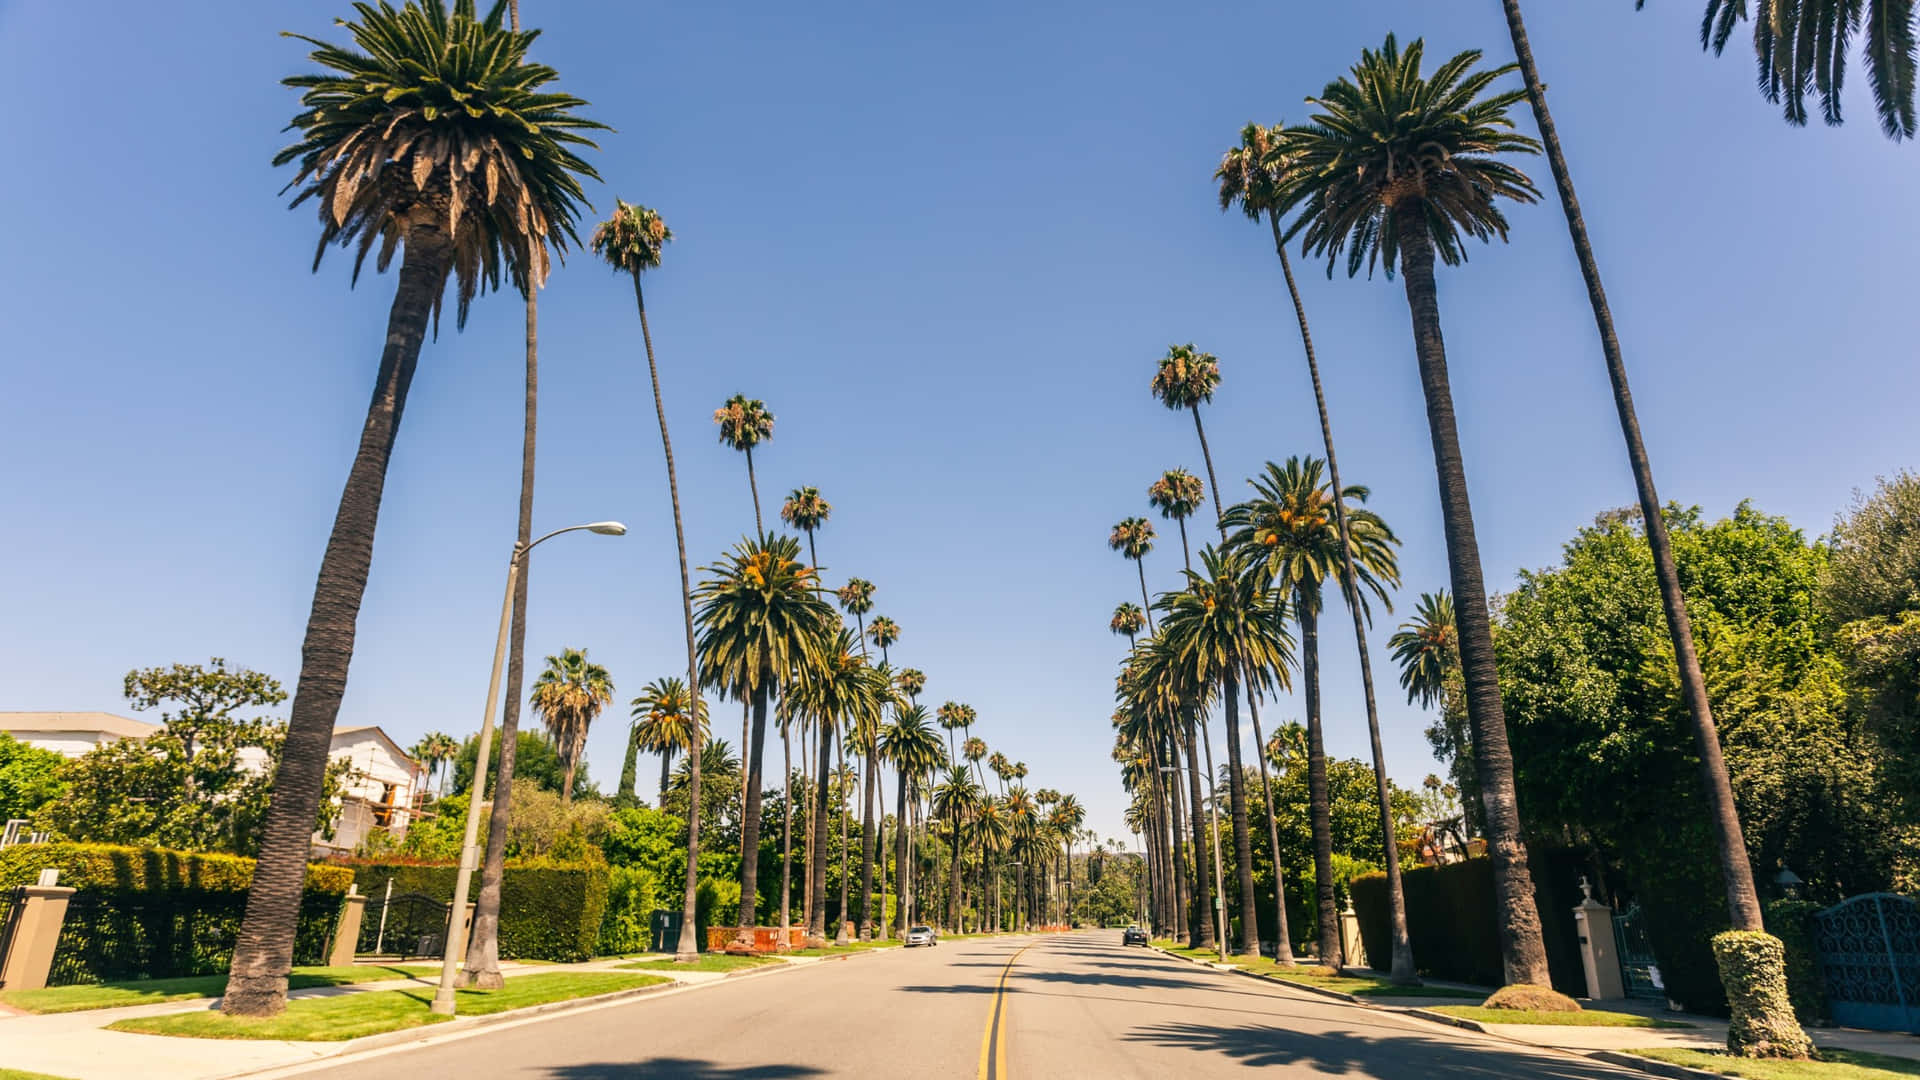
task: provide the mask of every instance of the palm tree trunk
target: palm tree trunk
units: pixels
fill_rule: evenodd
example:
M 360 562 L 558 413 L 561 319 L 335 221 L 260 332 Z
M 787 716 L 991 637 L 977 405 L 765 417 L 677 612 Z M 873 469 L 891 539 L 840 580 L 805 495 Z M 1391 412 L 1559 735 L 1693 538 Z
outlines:
M 511 802 L 521 704 L 524 691 L 524 655 L 530 555 L 523 555 L 515 587 L 514 610 L 510 627 L 505 692 L 493 802 L 489 816 L 488 837 L 464 971 L 466 986 L 496 990 L 505 984 L 498 958 L 498 930 L 506 844 L 512 809 Z M 522 470 L 516 542 L 523 547 L 531 542 L 538 398 L 537 289 L 528 289 L 525 305 L 525 386 Z M 631 737 L 622 787 L 631 795 L 630 777 L 635 757 Z
M 670 781 L 670 766 L 672 751 L 669 747 L 661 751 L 661 772 L 657 800 L 659 806 L 664 808 L 666 795 Z
M 1294 963 L 1285 900 L 1284 874 L 1280 859 L 1280 850 L 1264 736 L 1261 728 L 1256 695 L 1250 694 L 1248 700 L 1250 720 L 1255 738 L 1255 755 L 1260 774 L 1264 806 L 1268 825 L 1270 851 L 1273 864 L 1276 890 L 1276 963 L 1286 965 Z
M 960 820 L 956 816 L 950 824 L 951 848 L 947 904 L 947 925 L 950 931 L 956 933 L 964 932 L 961 921 L 961 876 L 960 872 L 962 827 Z
M 835 943 L 844 944 L 850 919 L 849 904 L 851 894 L 849 828 L 850 813 L 846 805 L 847 794 L 845 789 L 846 763 L 844 729 L 835 728 L 834 741 L 838 755 L 838 773 L 835 781 L 842 785 L 836 804 L 839 813 L 841 848 L 841 893 L 835 932 Z
M 1407 927 L 1404 892 L 1392 818 L 1389 777 L 1385 766 L 1365 622 L 1357 591 L 1357 573 L 1352 551 L 1350 527 L 1348 523 L 1327 403 L 1307 318 L 1286 250 L 1276 211 L 1268 215 L 1284 277 L 1296 317 L 1315 397 L 1334 498 L 1334 513 L 1341 544 L 1343 569 L 1342 592 L 1353 622 L 1360 663 L 1386 855 L 1392 945 L 1391 978 L 1397 984 L 1418 983 Z
M 702 740 L 698 719 L 701 711 L 689 568 L 686 552 L 685 535 L 677 487 L 677 478 L 639 272 L 634 271 L 634 285 L 668 475 L 682 590 L 684 628 L 688 667 L 687 689 L 689 701 L 690 737 L 687 751 L 689 759 L 689 786 L 688 846 L 681 928 L 675 956 L 678 962 L 691 963 L 697 961 L 698 945 L 696 928 L 697 880 L 701 812 Z
M 803 780 L 803 789 L 807 792 L 803 825 L 804 846 L 803 861 L 807 874 L 807 883 L 803 900 L 802 925 L 810 931 L 813 926 L 813 904 L 812 869 L 816 861 L 814 814 L 816 798 L 813 792 L 819 785 L 818 780 L 809 776 L 810 765 L 815 755 L 809 753 L 808 735 L 809 727 L 803 722 L 801 730 L 802 738 L 801 756 Z M 819 726 L 814 724 L 817 736 Z
M 443 290 L 453 254 L 449 238 L 434 224 L 415 224 L 409 229 L 381 361 L 363 430 L 322 560 L 302 649 L 302 664 L 264 829 L 264 838 L 232 960 L 222 1010 L 234 1015 L 269 1016 L 283 1012 L 309 848 L 329 758 L 331 737 L 348 676 L 359 608 L 365 591 L 387 468 L 433 304 Z
M 1434 276 L 1434 252 L 1420 200 L 1407 198 L 1395 210 L 1401 246 L 1401 264 L 1434 451 L 1466 697 L 1473 734 L 1475 769 L 1480 782 L 1488 846 L 1493 863 L 1505 980 L 1510 984 L 1551 985 L 1517 805 L 1511 758 L 1492 645 L 1489 612 L 1450 389 Z
M 756 535 L 764 537 L 765 533 L 757 491 L 757 484 L 752 457 L 751 446 L 745 448 L 746 461 L 749 473 L 750 489 L 755 512 L 756 524 Z
M 744 695 L 741 700 L 743 708 L 742 717 L 742 735 L 740 746 L 742 819 L 744 823 L 745 808 L 750 787 L 750 770 L 758 764 L 758 747 L 752 743 L 752 704 Z
M 1567 221 L 1575 252 L 1589 295 L 1644 520 L 1678 668 L 1681 691 L 1691 717 L 1731 921 L 1736 929 L 1757 931 L 1765 929 L 1751 867 L 1693 637 L 1671 543 L 1636 414 L 1621 351 L 1597 265 L 1560 141 L 1547 105 L 1517 0 L 1503 0 L 1503 6 L 1525 85 Z
M 1163 779 L 1161 815 L 1161 828 L 1170 830 L 1170 839 L 1164 832 L 1160 838 L 1164 895 L 1172 934 L 1177 939 L 1189 936 L 1192 892 L 1188 877 L 1188 831 L 1185 811 L 1184 778 L 1180 771 L 1180 741 L 1169 734 L 1164 740 L 1166 762 L 1174 771 L 1160 774 Z
M 777 944 L 778 951 L 787 951 L 790 947 L 789 933 L 791 902 L 792 839 L 791 835 L 792 813 L 790 793 L 791 763 L 791 749 L 788 724 L 782 722 L 781 729 L 783 752 L 782 802 L 783 816 L 783 842 L 781 899 L 779 924 L 780 934 Z M 782 707 L 785 712 L 786 706 L 784 697 Z
M 741 940 L 751 945 L 751 930 L 757 924 L 759 843 L 761 830 L 764 744 L 768 709 L 768 688 L 762 684 L 751 692 L 751 735 L 753 751 L 751 762 L 746 769 L 746 799 L 743 811 L 740 922 Z
M 1143 600 L 1143 607 L 1148 623 L 1150 634 L 1155 632 L 1152 610 L 1153 610 L 1144 575 L 1144 558 L 1135 558 Z
M 1319 677 L 1317 596 L 1304 587 L 1296 590 L 1296 615 L 1301 628 L 1301 662 L 1306 710 L 1309 810 L 1314 851 L 1318 939 L 1317 952 L 1321 964 L 1339 969 L 1344 961 L 1333 875 L 1329 785 L 1325 753 Z
M 1226 749 L 1229 768 L 1229 789 L 1242 925 L 1241 952 L 1258 955 L 1258 928 L 1252 869 L 1251 836 L 1239 739 L 1239 685 L 1231 667 L 1224 680 L 1225 701 Z
M 1187 531 L 1185 527 L 1185 516 L 1176 517 L 1182 541 L 1183 561 L 1186 571 L 1191 574 L 1191 563 L 1190 546 Z
M 1195 728 L 1199 726 L 1197 717 L 1189 716 L 1185 734 L 1190 810 L 1189 824 L 1193 838 L 1191 855 L 1192 863 L 1191 905 L 1187 913 L 1190 947 L 1198 949 L 1212 948 L 1215 943 L 1213 919 L 1214 902 L 1209 874 L 1210 844 L 1207 832 Z
M 862 941 L 871 941 L 874 927 L 872 908 L 875 850 L 876 844 L 874 813 L 875 788 L 879 765 L 877 747 L 869 747 L 866 757 L 863 804 L 860 937 Z
M 827 848 L 829 842 L 828 799 L 830 786 L 827 780 L 831 766 L 830 756 L 832 743 L 826 736 L 826 719 L 822 717 L 820 738 L 817 754 L 817 764 L 820 781 L 815 784 L 812 802 L 814 809 L 812 827 L 813 846 L 819 857 L 809 861 L 809 891 L 812 898 L 807 940 L 808 947 L 825 946 L 826 897 L 828 878 Z
M 908 864 L 910 845 L 907 792 L 908 776 L 904 769 L 898 769 L 897 774 L 897 797 L 896 826 L 894 842 L 895 870 L 895 889 L 896 895 L 894 924 L 897 935 L 904 936 L 907 924 L 908 886 Z
M 1216 518 L 1223 544 L 1226 536 L 1224 524 L 1224 505 L 1222 501 L 1208 442 L 1205 435 L 1197 404 L 1191 409 L 1209 480 L 1209 485 L 1214 498 L 1216 510 Z

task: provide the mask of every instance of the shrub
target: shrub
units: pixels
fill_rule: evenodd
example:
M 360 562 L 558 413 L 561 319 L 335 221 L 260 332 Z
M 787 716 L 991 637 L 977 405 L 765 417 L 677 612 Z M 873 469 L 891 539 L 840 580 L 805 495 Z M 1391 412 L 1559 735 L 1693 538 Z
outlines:
M 707 927 L 715 925 L 726 926 L 738 924 L 740 901 L 740 886 L 737 880 L 710 878 L 702 878 L 698 884 L 696 894 L 696 926 L 703 939 Z
M 1795 1019 L 1788 992 L 1784 948 L 1780 940 L 1761 931 L 1725 931 L 1712 938 L 1712 946 L 1731 1011 L 1728 1040 L 1729 1052 L 1744 1057 L 1807 1058 L 1813 1045 Z
M 1828 1002 L 1820 976 L 1811 919 L 1821 906 L 1811 901 L 1784 899 L 1767 904 L 1764 913 L 1767 930 L 1780 940 L 1785 950 L 1785 971 L 1789 995 L 1796 1015 L 1803 1024 L 1826 1023 L 1829 1018 Z
M 0 852 L 0 895 L 35 881 L 43 869 L 59 868 L 61 884 L 79 890 L 69 909 L 55 956 L 56 977 L 72 983 L 146 977 L 175 977 L 217 973 L 228 966 L 253 875 L 254 860 L 239 856 L 96 844 L 56 843 L 16 846 Z M 341 867 L 310 865 L 295 938 L 295 963 L 323 963 L 352 875 Z
M 1516 984 L 1503 987 L 1487 998 L 1482 1005 L 1487 1009 L 1550 1012 L 1581 1012 L 1581 1006 L 1571 997 L 1548 988 L 1530 985 Z
M 651 948 L 651 916 L 659 906 L 658 880 L 651 871 L 643 867 L 610 867 L 607 905 L 601 926 L 598 947 L 599 955 L 616 955 L 645 951 Z
M 502 883 L 499 941 L 501 959 L 537 959 L 569 962 L 587 959 L 596 954 L 608 898 L 608 869 L 600 863 L 558 863 L 545 860 L 508 860 Z M 458 866 L 349 861 L 345 866 L 364 893 L 374 897 L 384 892 L 389 880 L 395 893 L 420 893 L 445 902 L 452 898 Z

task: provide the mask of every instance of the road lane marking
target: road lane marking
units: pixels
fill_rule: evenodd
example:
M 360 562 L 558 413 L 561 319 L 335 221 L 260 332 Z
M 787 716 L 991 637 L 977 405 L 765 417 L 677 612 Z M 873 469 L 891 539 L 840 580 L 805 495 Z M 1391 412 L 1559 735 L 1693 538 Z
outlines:
M 1005 990 L 1012 968 L 1022 954 L 1038 942 L 1029 942 L 1010 956 L 998 980 L 981 1045 L 978 1067 L 978 1080 L 1006 1080 Z

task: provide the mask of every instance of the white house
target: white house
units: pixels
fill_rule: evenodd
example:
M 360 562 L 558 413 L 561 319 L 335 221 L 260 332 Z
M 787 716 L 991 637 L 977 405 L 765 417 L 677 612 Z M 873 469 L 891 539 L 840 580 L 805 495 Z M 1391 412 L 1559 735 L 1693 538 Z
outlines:
M 385 829 L 401 837 L 414 813 L 417 797 L 425 791 L 425 770 L 377 726 L 337 727 L 331 739 L 330 759 L 350 761 L 354 771 L 341 795 L 341 811 L 334 838 L 328 839 L 316 832 L 312 841 L 317 853 L 350 852 L 376 830 Z M 103 712 L 0 712 L 0 730 L 27 744 L 76 758 L 95 748 L 126 738 L 144 739 L 161 730 L 162 726 Z M 265 767 L 264 752 L 243 749 L 240 763 L 255 770 Z

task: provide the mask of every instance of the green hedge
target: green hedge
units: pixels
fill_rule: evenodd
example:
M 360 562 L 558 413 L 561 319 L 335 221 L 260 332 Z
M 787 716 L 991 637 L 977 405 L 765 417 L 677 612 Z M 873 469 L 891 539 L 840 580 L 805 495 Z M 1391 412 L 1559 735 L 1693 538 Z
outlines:
M 1804 1024 L 1822 1024 L 1830 1019 L 1828 1002 L 1819 973 L 1818 960 L 1811 919 L 1822 907 L 1812 901 L 1780 899 L 1764 906 L 1764 921 L 1768 932 L 1780 940 L 1785 950 L 1785 970 L 1789 996 L 1798 1019 Z
M 499 945 L 501 959 L 534 959 L 570 962 L 588 959 L 596 955 L 608 901 L 609 871 L 604 864 L 562 864 L 539 860 L 509 860 L 502 882 Z M 382 894 L 391 880 L 394 894 L 420 893 L 442 901 L 452 900 L 457 866 L 348 861 L 341 866 L 351 873 L 361 892 L 373 898 Z M 477 871 L 471 890 L 476 898 L 479 884 Z
M 1417 970 L 1425 977 L 1488 986 L 1502 986 L 1504 978 L 1491 859 L 1482 857 L 1445 865 L 1407 867 L 1403 872 L 1409 936 Z M 1577 879 L 1577 865 L 1583 857 L 1575 851 L 1539 852 L 1530 860 L 1553 987 L 1566 994 L 1583 995 L 1586 989 L 1571 912 L 1581 895 L 1576 888 L 1569 890 L 1563 878 Z M 1384 872 L 1355 877 L 1349 888 L 1369 963 L 1374 970 L 1387 971 L 1391 963 L 1390 918 Z
M 1716 935 L 1710 942 L 1730 1007 L 1728 1049 L 1736 1057 L 1806 1058 L 1814 1047 L 1796 1021 L 1789 995 L 1784 949 L 1780 940 L 1764 932 L 1728 931 Z
M 600 928 L 597 951 L 599 955 L 620 955 L 651 950 L 652 945 L 650 920 L 654 911 L 662 905 L 657 879 L 651 870 L 640 866 L 610 867 L 607 905 Z
M 245 909 L 255 861 L 241 856 L 125 846 L 65 842 L 16 846 L 0 852 L 0 898 L 17 886 L 35 883 L 43 869 L 60 869 L 59 884 L 78 890 L 56 947 L 52 977 L 59 983 L 87 983 L 119 979 L 193 976 L 226 970 Z M 352 875 L 341 867 L 309 865 L 295 937 L 294 960 L 296 964 L 323 964 Z

